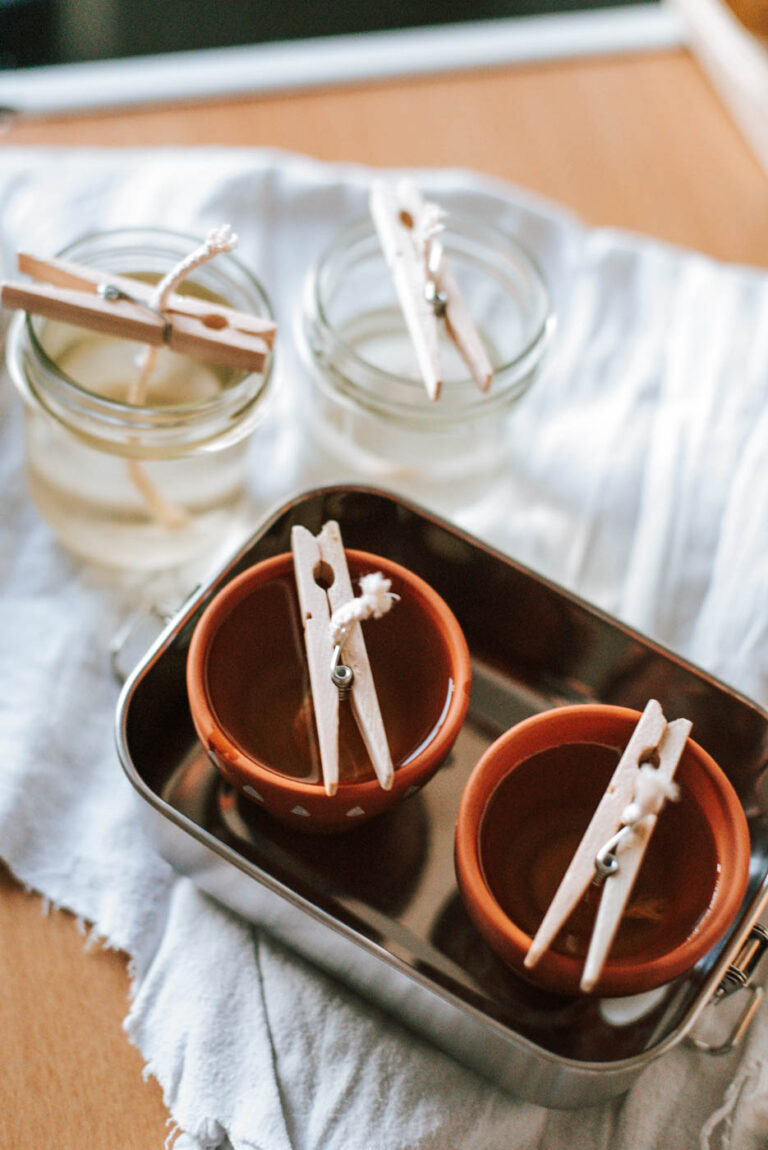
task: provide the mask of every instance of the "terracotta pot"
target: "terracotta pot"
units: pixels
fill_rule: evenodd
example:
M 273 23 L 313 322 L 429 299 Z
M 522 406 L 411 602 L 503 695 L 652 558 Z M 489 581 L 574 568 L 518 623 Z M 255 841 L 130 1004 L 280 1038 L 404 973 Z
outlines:
M 284 554 L 256 565 L 225 586 L 206 608 L 192 636 L 187 665 L 188 694 L 194 725 L 213 762 L 227 781 L 282 822 L 308 832 L 340 832 L 356 826 L 417 791 L 441 765 L 461 729 L 468 705 L 471 672 L 468 648 L 461 629 L 446 603 L 422 580 L 391 560 L 361 552 L 345 551 L 352 581 L 369 571 L 383 571 L 400 599 L 384 617 L 362 625 L 395 770 L 394 785 L 388 792 L 379 786 L 347 702 L 340 706 L 340 783 L 335 796 L 326 796 L 322 784 L 302 629 L 291 554 Z
M 530 943 L 640 716 L 638 711 L 597 704 L 563 707 L 533 716 L 512 728 L 487 750 L 470 776 L 460 804 L 456 832 L 456 867 L 459 886 L 468 914 L 491 947 L 525 979 L 558 993 L 577 994 L 600 891 L 592 886 L 546 953 L 531 971 L 522 966 Z M 675 777 L 681 789 L 680 802 L 668 802 L 659 817 L 632 895 L 594 995 L 617 996 L 636 994 L 663 985 L 692 968 L 719 940 L 733 920 L 746 892 L 750 856 L 749 835 L 744 811 L 730 782 L 705 750 L 689 738 Z

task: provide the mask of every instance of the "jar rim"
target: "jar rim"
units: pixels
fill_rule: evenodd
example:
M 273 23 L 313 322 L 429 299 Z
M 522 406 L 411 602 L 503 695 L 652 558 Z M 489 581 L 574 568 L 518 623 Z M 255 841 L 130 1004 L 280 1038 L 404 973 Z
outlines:
M 104 396 L 80 384 L 65 372 L 50 356 L 38 338 L 30 313 L 24 312 L 23 324 L 32 349 L 44 368 L 66 389 L 72 389 L 75 396 L 119 418 L 129 413 L 132 420 L 148 420 L 161 411 L 164 420 L 194 415 L 204 416 L 216 411 L 220 405 L 220 395 L 187 402 L 159 405 L 149 404 L 133 404 Z M 55 253 L 57 259 L 67 259 L 84 244 L 103 239 L 115 239 L 162 238 L 198 245 L 202 242 L 200 236 L 168 228 L 152 226 L 138 226 L 109 229 L 97 229 L 82 234 Z M 274 318 L 270 300 L 264 287 L 243 262 L 230 252 L 226 252 L 216 259 L 220 270 L 228 264 L 234 264 L 250 288 L 254 289 L 265 310 L 261 313 L 269 320 Z M 242 378 L 234 385 L 225 389 L 229 401 L 240 392 L 241 386 L 252 373 L 243 373 Z M 270 352 L 265 369 L 260 375 L 263 380 L 260 392 L 266 387 L 271 377 L 273 356 Z
M 534 281 L 541 300 L 541 316 L 533 334 L 516 355 L 494 368 L 494 378 L 503 374 L 515 374 L 515 369 L 528 366 L 533 357 L 540 358 L 554 330 L 555 317 L 552 307 L 550 293 L 540 265 L 524 244 L 514 235 L 485 221 L 480 221 L 461 212 L 447 211 L 445 215 L 446 226 L 443 236 L 450 237 L 452 223 L 457 231 L 486 238 L 499 250 L 499 244 L 511 251 L 521 262 Z M 329 317 L 321 293 L 321 282 L 325 271 L 336 256 L 354 243 L 375 235 L 375 226 L 370 216 L 364 216 L 340 230 L 309 271 L 307 281 L 307 292 L 313 306 L 314 318 L 321 330 L 333 339 L 335 346 L 345 357 L 382 380 L 403 383 L 404 377 L 379 366 L 364 357 L 342 336 Z M 469 374 L 455 382 L 459 387 L 472 381 Z M 487 403 L 493 396 L 493 386 L 490 395 L 480 397 Z M 419 388 L 423 386 L 419 378 L 414 378 L 412 382 Z

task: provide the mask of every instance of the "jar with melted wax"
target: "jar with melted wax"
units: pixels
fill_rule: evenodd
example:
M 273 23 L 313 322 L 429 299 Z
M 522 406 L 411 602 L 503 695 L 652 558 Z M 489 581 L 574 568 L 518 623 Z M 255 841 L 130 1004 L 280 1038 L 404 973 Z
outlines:
M 479 221 L 448 214 L 440 239 L 447 259 L 489 355 L 495 373 L 490 390 L 482 394 L 469 377 L 467 368 L 441 322 L 438 327 L 443 385 L 439 400 L 430 400 L 419 374 L 415 353 L 373 222 L 368 219 L 342 232 L 306 276 L 298 336 L 310 377 L 310 432 L 321 452 L 333 462 L 339 476 L 383 484 L 448 516 L 485 504 L 503 474 L 509 451 L 508 420 L 512 408 L 536 379 L 555 328 L 547 289 L 536 263 L 514 238 Z
M 6 349 L 10 373 L 25 402 L 26 464 L 31 497 L 63 545 L 82 559 L 115 568 L 150 571 L 180 566 L 226 540 L 238 527 L 245 511 L 246 458 L 249 436 L 264 414 L 271 373 L 271 355 L 263 373 L 245 373 L 159 349 L 143 405 L 128 403 L 128 388 L 137 380 L 144 345 L 41 317 L 18 314 L 11 323 Z M 61 258 L 110 273 L 156 282 L 195 248 L 200 240 L 161 229 L 129 229 L 87 235 L 59 253 Z M 271 308 L 263 287 L 232 254 L 222 253 L 195 271 L 178 291 L 271 319 Z

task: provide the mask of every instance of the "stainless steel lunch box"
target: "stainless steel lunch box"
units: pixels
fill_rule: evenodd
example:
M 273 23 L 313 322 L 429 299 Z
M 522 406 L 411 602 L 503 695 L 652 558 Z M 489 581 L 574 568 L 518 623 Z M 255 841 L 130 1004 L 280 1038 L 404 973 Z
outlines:
M 760 920 L 768 904 L 768 714 L 694 666 L 447 523 L 388 493 L 357 487 L 313 489 L 280 508 L 206 585 L 197 589 L 169 622 L 124 685 L 117 712 L 117 744 L 123 767 L 135 790 L 147 832 L 161 855 L 203 889 L 348 984 L 418 1033 L 513 1094 L 553 1108 L 589 1105 L 626 1090 L 650 1063 L 686 1039 L 707 1050 L 728 1050 L 739 1041 L 761 1001 L 762 990 L 750 982 L 768 941 Z M 663 989 L 633 1001 L 558 997 L 524 983 L 491 952 L 467 918 L 457 890 L 452 862 L 455 813 L 468 774 L 486 747 L 512 724 L 537 711 L 571 702 L 600 701 L 642 708 L 650 696 L 660 699 L 666 714 L 691 718 L 697 740 L 715 757 L 736 787 L 749 821 L 753 864 L 747 896 L 727 936 L 689 973 Z M 318 839 L 283 828 L 223 783 L 196 738 L 186 698 L 185 665 L 190 636 L 203 607 L 224 583 L 262 559 L 290 550 L 290 527 L 299 522 L 316 533 L 327 518 L 338 519 L 347 546 L 386 555 L 424 577 L 450 604 L 465 632 L 473 658 L 473 687 L 468 717 L 451 756 L 428 786 L 391 812 L 342 836 Z M 728 1015 L 728 1036 L 706 1040 L 698 1035 L 706 1006 L 731 1000 L 732 991 L 743 992 L 734 1020 L 719 1004 L 713 1015 Z

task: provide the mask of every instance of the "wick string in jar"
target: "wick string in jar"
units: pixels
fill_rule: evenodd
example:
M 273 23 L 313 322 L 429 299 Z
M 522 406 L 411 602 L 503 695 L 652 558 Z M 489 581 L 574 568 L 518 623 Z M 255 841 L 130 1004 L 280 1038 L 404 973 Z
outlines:
M 229 225 L 225 224 L 210 231 L 205 241 L 167 273 L 155 288 L 148 304 L 151 309 L 163 315 L 168 305 L 169 298 L 179 285 L 194 271 L 222 252 L 231 252 L 237 246 L 238 238 Z M 167 499 L 153 482 L 138 460 L 129 458 L 127 464 L 128 474 L 156 520 L 166 528 L 171 529 L 183 526 L 188 520 L 187 511 Z M 151 377 L 156 367 L 158 348 L 146 345 L 140 357 L 140 373 L 128 388 L 127 402 L 138 406 L 145 403 Z

